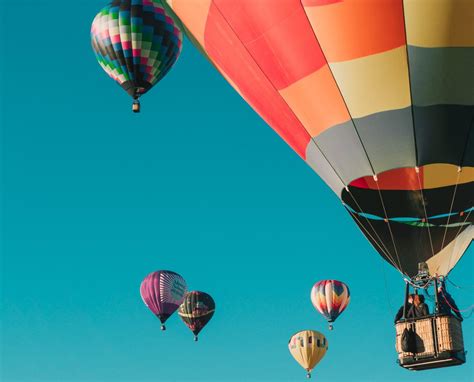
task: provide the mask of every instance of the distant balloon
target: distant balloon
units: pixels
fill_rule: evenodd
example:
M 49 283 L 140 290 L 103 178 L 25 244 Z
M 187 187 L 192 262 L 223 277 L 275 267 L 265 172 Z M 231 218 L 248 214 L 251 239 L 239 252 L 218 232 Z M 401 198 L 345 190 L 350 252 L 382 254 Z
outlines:
M 91 42 L 98 61 L 107 74 L 119 84 L 134 100 L 132 111 L 136 112 L 140 111 L 139 97 L 145 93 L 165 76 L 177 59 L 180 53 L 182 45 L 182 33 L 179 27 L 179 21 L 171 14 L 165 10 L 160 1 L 142 0 L 114 0 L 97 14 L 92 24 L 91 31 Z
M 161 270 L 149 274 L 142 282 L 140 288 L 140 294 L 145 304 L 160 320 L 162 324 L 160 329 L 166 330 L 164 323 L 178 308 L 183 301 L 187 288 L 185 280 L 178 274 L 171 271 Z
M 288 346 L 291 354 L 294 358 L 307 372 L 307 377 L 311 378 L 311 372 L 324 356 L 328 348 L 328 344 L 327 340 L 323 334 L 312 330 L 304 330 L 295 334 L 290 338 Z
M 213 316 L 215 309 L 215 302 L 209 294 L 198 291 L 192 291 L 187 293 L 182 304 L 180 305 L 178 313 L 183 321 L 194 334 L 196 342 L 198 339 L 198 335 L 200 332 Z
M 329 323 L 329 330 L 333 329 L 332 324 L 341 313 L 345 310 L 349 303 L 350 299 L 350 292 L 348 286 L 342 282 L 334 280 L 323 280 L 315 283 L 311 291 L 311 300 L 314 307 L 326 318 Z

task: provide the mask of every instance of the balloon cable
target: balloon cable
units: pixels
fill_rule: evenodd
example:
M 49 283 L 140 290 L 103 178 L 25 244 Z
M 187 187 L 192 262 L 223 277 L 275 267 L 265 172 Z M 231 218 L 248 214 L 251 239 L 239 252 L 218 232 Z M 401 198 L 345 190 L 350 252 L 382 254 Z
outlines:
M 425 200 L 423 192 L 423 188 L 420 177 L 419 173 L 419 169 L 420 168 L 416 167 L 416 172 L 420 189 L 422 203 L 424 211 L 426 225 L 428 232 L 433 258 L 435 256 L 433 244 L 430 227 L 428 218 L 426 208 Z
M 356 214 L 355 214 L 351 211 L 348 209 L 349 212 L 357 222 L 359 225 L 374 242 L 382 252 L 390 263 L 398 270 L 400 274 L 404 275 L 402 271 L 400 270 L 392 256 L 388 251 L 384 244 L 384 248 L 382 248 L 382 247 L 378 241 L 373 237 L 367 229 L 360 221 Z M 375 230 L 368 219 L 368 218 L 365 217 L 368 223 L 374 231 L 377 234 Z M 379 239 L 382 243 L 383 245 L 383 243 L 379 237 Z
M 451 309 L 452 310 L 458 313 L 461 313 L 470 311 L 474 309 L 474 304 L 473 304 L 470 306 L 468 308 L 459 310 L 453 307 L 449 302 L 444 293 L 443 288 L 441 288 L 441 293 L 443 297 L 444 300 Z
M 462 286 L 462 287 L 458 285 L 453 282 L 447 277 L 445 279 L 454 287 L 461 290 L 464 289 L 474 289 L 474 285 L 466 285 Z
M 461 172 L 461 167 L 459 167 L 457 171 L 457 177 L 455 187 L 453 192 L 453 196 L 451 201 L 450 208 L 448 216 L 442 242 L 441 244 L 440 251 L 444 248 L 444 245 L 449 224 L 454 203 L 458 186 L 460 180 Z
M 473 208 L 472 207 L 466 215 L 466 217 L 462 223 L 463 223 L 463 224 L 460 224 L 459 228 L 455 236 L 457 239 L 463 227 L 463 225 L 465 223 L 466 223 L 470 215 L 473 210 Z M 455 246 L 453 244 L 453 248 L 449 257 L 449 260 L 447 269 L 450 270 L 451 261 L 455 250 Z M 446 273 L 449 274 L 449 271 Z
M 376 183 L 379 196 L 384 213 L 385 217 L 385 222 L 387 223 L 389 231 L 397 258 L 400 269 L 403 273 L 403 271 L 397 249 L 394 236 L 392 231 L 390 222 L 386 209 L 383 199 L 383 197 L 378 183 L 378 179 L 374 176 L 375 183 Z
M 355 214 L 348 210 L 354 218 L 369 236 L 378 246 L 392 265 L 399 271 L 401 275 L 405 275 L 399 265 L 397 265 L 394 258 L 388 249 L 367 217 L 365 215 L 364 217 L 370 227 L 378 239 L 378 243 L 374 238 L 368 231 L 366 227 L 362 224 Z M 360 212 L 364 213 L 363 210 L 352 193 L 348 187 L 347 189 L 348 193 L 356 204 L 360 211 Z

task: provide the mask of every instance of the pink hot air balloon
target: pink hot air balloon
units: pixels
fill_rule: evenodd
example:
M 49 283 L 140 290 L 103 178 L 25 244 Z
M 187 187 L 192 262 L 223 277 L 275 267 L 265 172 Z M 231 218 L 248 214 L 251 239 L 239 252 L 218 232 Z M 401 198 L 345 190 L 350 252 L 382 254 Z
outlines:
M 332 324 L 341 313 L 345 310 L 349 303 L 350 299 L 350 292 L 348 286 L 343 282 L 335 280 L 323 280 L 315 283 L 311 291 L 311 300 L 314 307 L 325 317 L 329 324 L 329 329 L 332 330 L 333 326 Z
M 180 275 L 171 271 L 161 270 L 149 274 L 142 282 L 140 288 L 140 293 L 145 305 L 161 320 L 161 329 L 166 330 L 164 323 L 178 308 L 182 303 L 187 290 L 186 282 Z

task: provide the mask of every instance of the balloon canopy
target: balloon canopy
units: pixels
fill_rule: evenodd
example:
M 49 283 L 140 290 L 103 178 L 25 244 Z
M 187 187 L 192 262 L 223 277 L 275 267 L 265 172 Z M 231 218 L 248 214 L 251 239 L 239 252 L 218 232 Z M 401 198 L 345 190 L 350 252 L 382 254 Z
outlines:
M 416 1 L 412 0 L 258 0 L 167 0 L 170 6 L 186 27 L 192 40 L 237 91 L 260 115 L 321 177 L 338 196 L 364 234 L 384 259 L 404 274 L 414 277 L 421 262 L 427 262 L 431 274 L 446 275 L 457 263 L 474 237 L 473 221 L 474 189 L 474 28 L 474 8 L 469 0 Z
M 142 299 L 145 304 L 161 321 L 163 331 L 165 328 L 164 323 L 178 308 L 183 301 L 187 288 L 185 280 L 178 274 L 174 272 L 165 270 L 161 270 L 149 274 L 142 282 L 140 288 L 140 292 Z
M 108 75 L 113 79 L 131 96 L 136 99 L 146 92 L 166 75 L 177 59 L 180 53 L 182 45 L 182 33 L 179 27 L 179 22 L 172 13 L 167 13 L 160 1 L 144 0 L 114 0 L 97 14 L 92 24 L 91 31 L 92 46 L 99 63 Z
M 304 330 L 293 335 L 289 340 L 288 347 L 291 354 L 298 363 L 308 372 L 307 376 L 310 377 L 312 369 L 317 365 L 324 356 L 328 348 L 328 343 L 326 338 L 322 333 L 311 330 Z
M 335 280 L 321 280 L 313 285 L 310 296 L 313 305 L 326 319 L 330 323 L 329 328 L 332 329 L 332 324 L 337 318 L 347 307 L 350 301 L 350 292 L 348 286 L 343 282 Z

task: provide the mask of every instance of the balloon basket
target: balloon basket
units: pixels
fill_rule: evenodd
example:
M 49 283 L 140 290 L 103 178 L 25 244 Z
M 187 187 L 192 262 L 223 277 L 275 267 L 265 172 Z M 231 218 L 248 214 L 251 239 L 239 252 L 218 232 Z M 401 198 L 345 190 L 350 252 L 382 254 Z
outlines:
M 139 100 L 137 99 L 135 100 L 134 101 L 132 105 L 132 111 L 135 113 L 140 113 L 140 109 L 141 109 Z
M 311 378 L 311 372 L 309 372 L 306 374 L 306 378 L 309 379 Z
M 329 330 L 333 331 L 332 330 L 334 329 L 332 324 L 329 324 Z
M 166 331 L 166 327 L 163 323 L 161 326 L 161 330 L 164 331 Z
M 194 337 L 194 341 L 197 342 L 198 342 L 198 337 L 196 334 Z

